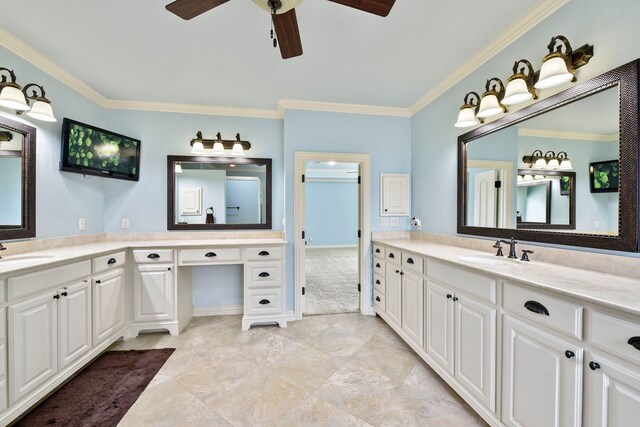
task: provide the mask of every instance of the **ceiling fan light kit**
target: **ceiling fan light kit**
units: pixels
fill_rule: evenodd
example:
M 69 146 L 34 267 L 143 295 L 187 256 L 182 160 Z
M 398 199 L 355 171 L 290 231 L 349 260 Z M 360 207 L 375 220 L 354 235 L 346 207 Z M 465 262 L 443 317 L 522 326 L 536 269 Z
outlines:
M 516 105 L 538 98 L 536 89 L 549 89 L 566 83 L 576 81 L 575 73 L 577 69 L 587 64 L 593 56 L 594 46 L 587 44 L 576 50 L 572 50 L 569 40 L 561 35 L 553 36 L 547 47 L 549 52 L 542 60 L 542 66 L 540 71 L 535 72 L 530 62 L 524 58 L 514 63 L 512 76 L 508 80 L 506 89 L 500 79 L 494 78 L 487 81 L 486 91 L 481 98 L 478 106 L 474 105 L 470 109 L 467 100 L 469 93 L 465 97 L 465 101 L 455 125 L 457 127 L 470 127 L 482 123 L 476 118 L 489 118 L 508 111 L 506 106 Z M 474 111 L 474 117 L 469 116 Z M 494 83 L 490 88 L 490 82 Z
M 287 59 L 302 55 L 303 51 L 295 9 L 303 0 L 253 0 L 253 2 L 266 11 L 271 14 L 272 24 L 275 29 L 275 37 L 271 29 L 271 36 L 274 48 L 279 45 L 282 58 Z M 231 0 L 176 0 L 166 6 L 167 10 L 185 20 L 190 20 L 216 7 L 223 5 Z M 327 0 L 332 2 L 380 16 L 385 17 L 389 14 L 396 0 Z

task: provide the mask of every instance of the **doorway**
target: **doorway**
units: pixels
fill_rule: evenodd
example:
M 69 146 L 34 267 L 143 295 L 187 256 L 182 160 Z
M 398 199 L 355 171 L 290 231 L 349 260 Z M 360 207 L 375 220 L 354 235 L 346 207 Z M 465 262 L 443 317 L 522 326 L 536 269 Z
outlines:
M 370 154 L 294 153 L 295 165 L 295 277 L 296 281 L 295 298 L 296 319 L 301 319 L 303 314 L 326 314 L 352 312 L 371 314 L 371 273 L 367 263 L 370 256 Z

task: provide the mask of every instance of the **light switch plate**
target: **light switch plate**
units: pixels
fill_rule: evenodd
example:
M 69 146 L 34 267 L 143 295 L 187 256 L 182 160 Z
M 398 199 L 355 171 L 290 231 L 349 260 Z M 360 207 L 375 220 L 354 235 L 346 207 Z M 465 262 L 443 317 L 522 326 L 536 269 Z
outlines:
M 380 221 L 380 225 L 383 226 L 389 226 L 389 218 L 381 218 Z
M 80 218 L 78 224 L 80 232 L 86 230 L 86 222 L 85 218 Z
M 399 218 L 395 217 L 394 217 L 390 219 L 390 226 L 395 227 L 399 226 Z
M 129 218 L 122 218 L 121 224 L 121 228 L 124 229 L 129 229 L 129 227 L 130 221 L 129 223 Z

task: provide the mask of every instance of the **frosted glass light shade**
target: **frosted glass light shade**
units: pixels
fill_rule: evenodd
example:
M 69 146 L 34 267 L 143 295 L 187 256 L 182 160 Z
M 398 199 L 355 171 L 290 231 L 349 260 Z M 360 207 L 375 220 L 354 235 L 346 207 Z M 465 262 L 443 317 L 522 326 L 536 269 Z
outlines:
M 176 163 L 175 166 L 174 171 L 175 169 L 175 173 L 182 173 L 183 171 L 181 165 L 182 164 Z
M 547 163 L 545 159 L 541 157 L 536 160 L 533 167 L 537 169 L 542 169 L 547 167 Z
M 35 119 L 48 122 L 55 122 L 58 120 L 54 117 L 52 109 L 51 104 L 45 101 L 40 100 L 36 100 L 30 110 L 25 114 L 28 116 Z
M 563 159 L 560 163 L 559 168 L 565 170 L 570 170 L 574 169 L 572 167 L 571 161 L 568 159 Z
M 558 159 L 556 158 L 552 158 L 548 161 L 547 166 L 548 168 L 555 169 L 559 168 L 560 165 Z
M 30 109 L 30 108 L 23 93 L 20 88 L 15 85 L 11 84 L 7 84 L 0 92 L 0 106 L 1 106 L 18 111 L 25 111 Z
M 492 94 L 489 94 L 482 97 L 479 110 L 477 116 L 481 118 L 486 118 L 494 116 L 503 113 L 504 111 L 500 104 L 496 95 Z
M 197 141 L 193 143 L 192 148 L 192 154 L 204 154 L 204 146 L 202 142 L 198 141 Z
M 508 83 L 502 103 L 504 105 L 514 105 L 522 103 L 527 101 L 533 98 L 533 96 L 529 89 L 525 80 L 521 78 L 516 79 L 512 80 Z
M 539 80 L 535 83 L 534 87 L 540 89 L 545 89 L 561 85 L 572 80 L 574 76 L 574 74 L 568 70 L 567 65 L 564 58 L 560 57 L 555 57 L 549 59 L 543 63 L 540 73 Z
M 244 150 L 241 143 L 237 142 L 233 144 L 232 155 L 237 156 L 243 156 L 245 155 Z
M 524 175 L 523 180 L 524 181 L 533 181 L 534 179 L 535 178 L 531 175 Z
M 225 152 L 223 144 L 220 142 L 215 142 L 213 146 L 213 152 L 214 154 L 223 155 L 225 154 Z
M 479 121 L 476 116 L 473 108 L 469 107 L 460 110 L 459 115 L 457 121 L 453 126 L 460 128 L 470 127 L 479 124 Z

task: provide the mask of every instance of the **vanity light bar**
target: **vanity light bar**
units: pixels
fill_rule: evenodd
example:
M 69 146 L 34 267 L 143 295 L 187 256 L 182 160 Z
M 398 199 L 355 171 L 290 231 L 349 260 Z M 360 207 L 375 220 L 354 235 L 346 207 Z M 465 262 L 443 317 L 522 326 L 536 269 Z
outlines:
M 485 92 L 477 103 L 471 105 L 468 101 L 469 93 L 465 98 L 465 104 L 461 107 L 456 127 L 471 127 L 480 123 L 479 118 L 489 118 L 507 112 L 506 106 L 517 105 L 537 98 L 536 90 L 552 88 L 566 83 L 576 81 L 575 73 L 577 69 L 587 64 L 593 56 L 593 45 L 587 44 L 573 51 L 568 39 L 561 35 L 553 36 L 547 47 L 549 52 L 542 60 L 542 68 L 536 73 L 530 62 L 524 58 L 514 62 L 513 73 L 509 78 L 506 88 L 500 79 L 494 77 L 486 82 Z
M 23 88 L 16 83 L 16 76 L 13 70 L 9 70 L 8 68 L 0 67 L 0 73 L 4 73 L 0 82 L 0 106 L 14 110 L 18 116 L 26 112 L 26 115 L 37 120 L 49 122 L 55 122 L 58 120 L 54 116 L 50 101 L 46 98 L 46 94 L 43 86 L 33 83 L 28 84 Z M 31 94 L 28 93 L 31 88 Z M 31 106 L 29 101 L 32 101 Z
M 191 140 L 190 144 L 192 148 L 192 154 L 222 156 L 244 156 L 251 147 L 251 143 L 248 141 L 242 141 L 239 133 L 236 134 L 236 140 L 222 140 L 221 133 L 217 132 L 216 139 L 203 139 L 201 131 L 197 131 L 196 138 Z

